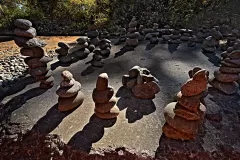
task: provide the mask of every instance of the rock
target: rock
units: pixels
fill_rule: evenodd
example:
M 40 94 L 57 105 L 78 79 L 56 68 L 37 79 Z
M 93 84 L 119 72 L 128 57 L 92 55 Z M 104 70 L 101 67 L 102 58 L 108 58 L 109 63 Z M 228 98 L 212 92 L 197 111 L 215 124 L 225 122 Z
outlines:
M 155 77 L 151 75 L 142 74 L 142 77 L 145 83 L 146 82 L 155 81 Z
M 98 31 L 89 31 L 88 30 L 87 35 L 89 38 L 94 38 L 98 37 L 99 33 Z
M 54 51 L 59 54 L 61 56 L 66 56 L 68 53 L 68 49 L 63 48 L 59 48 Z
M 240 73 L 240 68 L 234 68 L 225 66 L 221 66 L 219 69 L 220 72 L 225 73 L 230 73 L 235 74 L 236 72 L 236 74 Z
M 110 111 L 116 104 L 116 99 L 114 98 L 112 99 L 107 103 L 102 104 L 100 103 L 96 103 L 95 106 L 95 111 L 97 111 L 99 113 L 106 113 Z
M 91 53 L 95 48 L 95 45 L 91 44 L 90 44 L 88 48 Z
M 75 81 L 74 85 L 72 87 L 68 87 L 62 88 L 58 87 L 56 93 L 59 97 L 65 98 L 72 97 L 78 93 L 79 90 L 80 92 L 81 88 L 81 84 L 79 82 Z
M 194 113 L 186 109 L 178 103 L 177 103 L 174 110 L 175 115 L 183 118 L 190 121 L 200 120 L 202 117 L 200 116 L 202 116 L 200 112 L 205 112 L 206 110 L 205 106 L 202 104 L 199 105 L 198 108 L 197 112 L 194 112 Z M 199 111 L 199 107 L 204 109 L 202 110 L 204 111 Z
M 60 48 L 67 49 L 67 51 L 70 47 L 67 43 L 61 42 L 59 42 L 58 45 Z
M 39 88 L 44 89 L 49 89 L 53 87 L 54 83 L 53 82 L 50 84 L 40 83 L 40 84 Z
M 124 75 L 122 78 L 122 85 L 126 87 L 127 87 L 127 83 L 130 79 L 129 75 Z
M 108 77 L 107 73 L 103 73 L 99 75 L 96 83 L 96 90 L 101 91 L 102 90 L 106 90 L 108 87 Z
M 127 38 L 126 43 L 128 46 L 136 47 L 138 44 L 138 39 L 131 39 Z
M 185 96 L 184 97 L 180 91 L 177 95 L 178 99 L 177 99 L 179 104 L 185 108 L 195 113 L 198 111 L 200 104 L 200 98 L 203 98 L 203 93 L 202 93 L 198 95 L 189 97 Z
M 37 36 L 37 33 L 35 28 L 31 27 L 29 29 L 25 30 L 18 28 L 17 27 L 14 31 L 14 34 L 21 37 L 27 37 L 32 38 Z
M 86 42 L 83 44 L 76 44 L 75 46 L 68 49 L 68 53 L 70 54 L 76 51 L 84 49 L 88 47 L 88 43 Z
M 40 61 L 40 58 L 33 58 L 29 57 L 24 59 L 25 63 L 29 66 L 30 69 L 35 69 L 41 67 L 45 67 L 48 65 L 45 63 Z
M 104 50 L 102 50 L 100 51 L 103 58 L 105 58 L 109 57 L 109 56 L 111 52 L 110 50 L 112 49 L 108 48 Z
M 132 33 L 138 30 L 137 29 L 136 27 L 132 27 L 134 28 L 130 28 L 129 27 L 128 32 Z
M 138 75 L 139 73 L 140 75 L 141 67 L 139 66 L 134 66 L 134 67 L 130 69 L 128 73 L 130 78 L 136 78 Z
M 127 34 L 127 38 L 134 39 L 138 38 L 140 36 L 139 32 L 132 32 L 134 33 L 128 32 Z
M 209 84 L 211 85 L 215 88 L 223 92 L 224 93 L 229 95 L 237 93 L 239 86 L 236 82 L 231 82 L 229 83 L 225 82 L 225 83 L 217 81 L 216 79 L 211 79 L 210 81 L 209 79 Z
M 100 118 L 103 119 L 111 119 L 115 118 L 119 115 L 120 111 L 117 106 L 114 106 L 109 112 L 105 113 L 100 113 L 95 110 L 95 115 Z
M 37 47 L 45 47 L 46 45 L 46 43 L 42 41 L 37 39 L 38 38 L 33 38 L 31 39 L 23 37 L 14 37 L 14 40 L 16 44 L 20 47 L 28 48 Z
M 19 28 L 27 30 L 28 29 L 31 27 L 32 27 L 32 23 L 28 20 L 22 19 L 17 19 L 14 21 L 14 25 Z
M 133 78 L 135 79 L 131 79 L 127 82 L 126 86 L 128 89 L 132 89 L 136 84 L 137 86 L 137 79 Z
M 97 103 L 108 103 L 109 101 L 112 97 L 114 93 L 114 91 L 112 87 L 109 87 L 105 90 L 100 91 L 95 88 L 93 91 L 92 97 L 94 102 Z
M 59 54 L 58 59 L 61 63 L 68 63 L 72 61 L 72 57 L 70 55 L 62 56 L 60 56 Z
M 74 52 L 75 55 L 79 58 L 84 59 L 82 58 L 87 58 L 90 53 L 90 51 L 86 48 L 83 50 L 79 50 Z
M 151 81 L 153 82 L 150 82 L 139 85 L 134 86 L 132 89 L 133 94 L 138 98 L 145 99 L 153 99 L 155 97 L 155 93 L 156 94 L 160 91 L 160 87 L 156 84 L 158 83 Z
M 58 110 L 62 112 L 71 110 L 79 106 L 83 103 L 84 99 L 84 94 L 80 91 L 78 92 L 77 93 L 77 94 L 71 97 L 67 98 L 63 98 L 59 97 L 58 100 Z
M 88 39 L 84 37 L 81 37 L 76 40 L 79 44 L 83 44 L 88 41 Z
M 236 81 L 240 78 L 239 74 L 234 74 L 222 73 L 219 71 L 215 71 L 214 73 L 214 77 L 217 78 L 215 79 L 221 82 L 231 82 Z
M 63 80 L 69 81 L 73 79 L 73 77 L 72 73 L 66 70 L 61 73 L 61 78 L 62 76 Z
M 232 63 L 230 63 L 225 61 L 221 61 L 222 66 L 232 67 L 237 68 L 238 68 L 238 66 Z
M 70 80 L 63 80 L 60 84 L 61 89 L 62 88 L 67 87 L 71 87 L 75 84 L 75 80 L 73 78 Z
M 240 59 L 240 50 L 235 50 L 229 54 L 228 57 L 232 59 Z
M 34 47 L 30 48 L 21 48 L 21 50 L 20 51 L 23 56 L 27 56 L 31 57 L 35 58 L 33 57 L 39 58 L 44 56 L 44 50 L 42 48 L 38 47 Z
M 42 83 L 48 85 L 52 84 L 54 81 L 54 77 L 52 76 L 48 77 L 46 77 L 46 78 L 39 81 Z
M 90 42 L 92 44 L 95 46 L 98 46 L 99 41 L 100 41 L 98 37 L 91 39 Z
M 238 67 L 240 67 L 240 59 L 234 59 L 226 58 L 223 60 L 234 65 Z
M 38 67 L 40 68 L 30 69 L 30 75 L 36 76 L 34 75 L 38 76 L 43 75 L 48 72 L 49 68 L 45 67 Z

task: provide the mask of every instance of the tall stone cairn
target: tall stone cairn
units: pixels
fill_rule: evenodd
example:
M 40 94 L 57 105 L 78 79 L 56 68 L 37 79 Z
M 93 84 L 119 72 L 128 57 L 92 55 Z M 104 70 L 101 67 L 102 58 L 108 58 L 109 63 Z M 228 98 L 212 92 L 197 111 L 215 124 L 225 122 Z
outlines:
M 95 47 L 98 46 L 99 40 L 99 36 L 98 38 L 99 34 L 99 33 L 95 24 L 94 23 L 90 25 L 89 28 L 89 32 L 88 30 L 87 35 L 90 40 L 90 44 L 94 45 Z
M 181 140 L 194 140 L 196 137 L 201 126 L 202 125 L 206 110 L 206 108 L 200 101 L 201 98 L 206 94 L 205 92 L 207 88 L 207 82 L 208 78 L 207 77 L 207 71 L 203 69 L 201 70 L 200 70 L 195 73 L 195 70 L 193 73 L 193 78 L 189 79 L 186 83 L 182 85 L 181 90 L 178 94 L 177 97 L 178 97 L 178 101 L 177 102 L 173 102 L 167 105 L 164 110 L 164 116 L 166 120 L 166 122 L 163 127 L 163 132 L 165 136 L 172 139 Z
M 80 106 L 83 103 L 84 99 L 84 95 L 81 91 L 81 84 L 74 79 L 72 74 L 68 71 L 66 70 L 62 72 L 61 75 L 63 79 L 60 84 L 60 85 L 57 90 L 56 93 L 59 97 L 58 100 L 58 110 L 62 112 L 71 110 L 75 108 Z
M 209 82 L 213 87 L 223 92 L 224 93 L 229 95 L 237 93 L 239 86 L 240 85 L 236 82 L 240 79 L 239 75 L 240 71 L 240 41 L 237 41 L 234 45 L 233 47 L 229 47 L 228 50 L 221 55 L 223 57 L 222 59 L 220 68 L 214 72 L 214 77 L 216 78 L 211 79 Z
M 181 39 L 181 36 L 180 31 L 176 30 L 175 29 L 172 33 L 171 37 L 170 35 L 170 40 L 168 40 L 168 43 L 171 44 L 180 44 L 181 42 L 180 37 Z
M 100 38 L 102 39 L 106 39 L 110 38 L 110 36 L 109 32 L 105 29 L 104 29 L 101 34 Z
M 40 88 L 48 89 L 52 87 L 54 81 L 54 77 L 52 77 L 52 71 L 50 70 L 50 66 L 48 63 L 53 60 L 53 59 L 47 56 L 42 47 L 46 47 L 46 43 L 36 38 L 37 34 L 36 29 L 32 27 L 32 23 L 28 20 L 22 19 L 18 19 L 14 21 L 14 25 L 18 28 L 15 28 L 14 33 L 15 35 L 14 40 L 17 46 L 21 47 L 20 53 L 24 56 L 28 56 L 24 60 L 26 64 L 27 64 L 29 68 L 28 70 L 30 75 L 37 79 L 36 80 L 40 81 Z
M 96 83 L 96 87 L 93 91 L 92 97 L 94 102 L 95 102 L 95 115 L 100 118 L 103 119 L 111 119 L 115 118 L 119 115 L 120 111 L 118 107 L 116 105 L 117 100 L 116 99 L 113 95 L 114 95 L 114 91 L 112 87 L 109 86 L 108 77 L 107 73 L 103 73 L 99 75 Z
M 126 28 L 120 28 L 119 31 L 120 31 L 120 35 L 119 42 L 125 42 L 127 38 L 126 37 L 126 31 L 127 33 Z
M 135 97 L 142 99 L 154 99 L 156 94 L 160 91 L 160 88 L 158 84 L 157 85 L 158 81 L 153 75 L 152 76 L 149 70 L 145 68 L 141 68 L 140 66 L 135 66 L 129 70 L 127 74 L 122 77 L 122 82 L 123 86 L 132 91 Z
M 137 25 L 137 22 L 135 17 L 134 16 L 128 26 L 128 28 L 129 26 L 127 35 L 126 44 L 127 46 L 136 47 L 138 44 L 138 38 L 140 35 L 138 31 L 137 33 L 137 27 L 136 29 Z
M 101 54 L 103 58 L 108 58 L 111 52 L 111 46 L 112 48 L 111 41 L 107 39 L 102 39 L 99 43 L 99 47 Z

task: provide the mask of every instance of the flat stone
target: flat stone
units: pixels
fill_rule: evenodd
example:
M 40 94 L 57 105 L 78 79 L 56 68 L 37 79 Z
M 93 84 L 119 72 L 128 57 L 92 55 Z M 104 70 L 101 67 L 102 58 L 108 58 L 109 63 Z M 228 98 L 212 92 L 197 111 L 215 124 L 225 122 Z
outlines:
M 88 38 L 94 38 L 98 37 L 99 33 L 98 31 L 88 31 L 87 34 Z
M 102 103 L 96 103 L 95 106 L 95 111 L 99 113 L 106 113 L 110 111 L 116 104 L 116 98 L 112 98 L 108 103 L 100 104 Z
M 132 91 L 135 97 L 136 96 L 137 98 L 144 99 L 151 99 L 155 98 L 155 94 L 157 94 L 160 90 L 160 88 L 156 82 L 150 81 L 152 82 L 149 82 L 139 85 L 134 86 L 132 89 Z
M 114 91 L 112 87 L 109 87 L 105 90 L 100 91 L 95 88 L 93 91 L 92 96 L 94 102 L 97 103 L 108 103 L 109 101 L 112 97 L 114 93 Z
M 78 50 L 74 52 L 73 53 L 79 58 L 84 59 L 82 58 L 87 58 L 90 53 L 90 51 L 86 48 L 83 50 Z
M 222 66 L 219 68 L 220 72 L 225 73 L 232 73 L 232 74 L 236 73 L 236 74 L 240 73 L 240 66 L 239 68 L 235 68 L 231 67 Z
M 58 110 L 62 112 L 68 111 L 80 106 L 83 103 L 84 99 L 84 95 L 80 90 L 77 94 L 71 97 L 67 98 L 63 98 L 59 97 L 58 100 Z
M 224 66 L 231 67 L 238 68 L 238 66 L 232 63 L 230 63 L 224 60 L 225 61 L 221 61 L 221 65 Z
M 17 27 L 14 31 L 14 34 L 21 37 L 27 37 L 32 38 L 37 36 L 37 33 L 35 28 L 31 27 L 30 28 L 26 30 L 18 28 Z
M 68 53 L 68 49 L 64 48 L 58 48 L 54 51 L 57 53 L 61 56 L 66 56 Z
M 72 73 L 66 70 L 61 73 L 61 78 L 62 76 L 63 80 L 69 81 L 73 79 L 73 77 Z
M 71 87 L 67 87 L 61 88 L 60 85 L 57 89 L 56 93 L 59 97 L 66 98 L 75 96 L 81 89 L 81 84 L 79 82 L 75 81 L 74 85 Z
M 115 118 L 119 115 L 120 111 L 118 107 L 116 106 L 113 107 L 113 109 L 112 107 L 110 111 L 106 113 L 102 113 L 98 112 L 95 110 L 95 115 L 100 118 L 103 119 L 111 119 Z
M 70 79 L 72 80 L 63 80 L 60 84 L 61 89 L 62 88 L 67 87 L 72 87 L 73 86 L 75 82 L 74 78 Z
M 37 76 L 43 75 L 48 72 L 49 68 L 47 67 L 38 67 L 40 68 L 30 69 L 30 75 Z
M 22 37 L 14 37 L 14 40 L 16 44 L 20 47 L 28 48 L 37 47 L 45 47 L 47 44 L 44 42 L 36 38 L 28 39 L 30 38 Z
M 27 29 L 26 30 L 30 28 L 31 26 L 32 28 L 32 24 L 31 21 L 24 19 L 17 19 L 14 21 L 14 25 L 19 28 L 23 29 Z
M 211 79 L 210 81 L 209 79 L 209 84 L 213 86 L 211 87 L 213 87 L 219 90 L 228 95 L 234 94 L 237 93 L 239 86 L 236 82 L 226 83 L 225 81 L 225 83 L 217 81 L 216 79 Z
M 49 84 L 42 83 L 41 82 L 39 87 L 43 89 L 49 89 L 53 87 L 54 83 L 53 82 Z
M 139 32 L 132 32 L 134 33 L 128 32 L 127 34 L 127 38 L 134 39 L 139 37 L 140 36 Z
M 24 56 L 35 57 L 40 58 L 38 57 L 43 57 L 44 55 L 44 50 L 42 48 L 38 47 L 34 47 L 30 48 L 21 48 L 20 53 Z
M 126 40 L 126 44 L 129 46 L 136 47 L 138 44 L 138 39 L 137 38 L 135 39 L 131 39 L 127 38 Z
M 165 123 L 162 129 L 163 131 L 163 133 L 166 137 L 177 140 L 193 140 L 195 139 L 195 135 L 191 134 L 187 134 L 179 131 L 169 125 L 170 124 Z
M 58 45 L 59 47 L 65 49 L 69 49 L 70 47 L 67 43 L 63 42 L 59 42 Z
M 76 51 L 84 49 L 88 47 L 88 43 L 86 42 L 83 44 L 76 44 L 75 46 L 68 49 L 68 53 L 70 54 Z
M 226 73 L 222 73 L 218 70 L 214 72 L 214 76 L 216 79 L 217 80 L 221 82 L 231 82 L 236 81 L 240 78 L 239 74 L 232 74 Z
M 172 127 L 177 130 L 186 134 L 193 134 L 193 135 L 197 134 L 199 128 L 199 124 L 202 122 L 198 120 L 190 120 L 192 121 L 183 118 L 176 115 L 174 111 L 177 103 L 176 102 L 172 102 L 165 107 L 164 112 L 164 116 L 166 120 L 166 124 L 167 123 Z
M 198 110 L 197 112 L 192 112 L 189 110 L 188 110 L 182 106 L 178 103 L 177 103 L 175 107 L 174 112 L 177 116 L 184 118 L 184 119 L 192 121 L 193 120 L 200 120 L 201 118 L 201 113 L 198 112 L 200 112 L 199 109 L 200 105 L 199 103 Z M 206 107 L 205 110 L 206 112 Z
M 79 44 L 83 44 L 88 41 L 88 38 L 82 37 L 81 37 L 76 40 Z
M 45 67 L 48 65 L 46 63 L 40 62 L 40 58 L 33 58 L 29 57 L 24 59 L 25 63 L 29 66 L 30 69 L 35 69 L 41 67 Z
M 48 63 L 52 61 L 54 59 L 52 58 L 47 56 L 43 56 L 39 61 L 43 63 Z
M 240 59 L 240 50 L 236 50 L 232 51 L 231 53 L 229 53 L 228 57 L 232 59 Z
M 99 42 L 100 41 L 98 37 L 94 38 L 93 37 L 90 41 L 90 43 L 94 45 L 94 46 L 98 46 Z
M 107 49 L 105 48 L 111 47 L 110 43 L 108 43 L 100 41 L 99 44 L 99 48 L 102 50 Z
M 108 77 L 107 73 L 103 73 L 99 75 L 96 83 L 96 90 L 101 91 L 102 90 L 106 90 L 108 87 Z
M 231 63 L 239 67 L 240 69 L 240 59 L 234 59 L 226 58 L 223 60 L 229 63 Z

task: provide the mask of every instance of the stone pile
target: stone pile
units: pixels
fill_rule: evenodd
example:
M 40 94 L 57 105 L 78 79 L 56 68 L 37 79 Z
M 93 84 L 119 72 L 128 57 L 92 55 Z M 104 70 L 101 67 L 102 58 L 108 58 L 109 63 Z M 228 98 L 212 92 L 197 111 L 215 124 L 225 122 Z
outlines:
M 138 38 L 139 41 L 143 41 L 144 39 L 144 33 L 143 29 L 144 31 L 144 26 L 142 25 L 140 25 L 138 29 L 140 36 Z
M 236 82 L 239 81 L 240 65 L 240 42 L 236 42 L 234 45 L 234 47 L 229 47 L 229 49 L 225 52 L 222 55 L 223 58 L 221 62 L 221 66 L 218 71 L 217 69 L 214 73 L 214 77 L 216 78 L 211 79 L 209 82 L 213 87 L 221 91 L 226 94 L 231 95 L 229 94 L 234 94 L 238 92 L 239 84 Z
M 209 27 L 210 29 L 209 22 L 203 22 L 206 23 L 202 26 L 203 27 L 199 29 L 197 34 L 198 42 L 199 43 L 203 43 L 204 40 L 209 36 L 210 36 L 210 31 Z
M 105 29 L 104 29 L 101 34 L 100 38 L 103 39 L 109 39 L 110 37 L 110 36 L 109 32 Z
M 223 36 L 224 37 L 228 37 L 231 33 L 231 28 L 229 24 L 231 22 L 227 21 L 229 20 L 223 19 L 221 21 L 220 19 L 220 24 L 219 28 L 220 26 L 220 31 Z
M 205 92 L 207 88 L 207 74 L 206 70 L 202 69 L 200 70 L 196 69 L 192 71 L 193 77 L 186 82 L 186 83 L 182 85 L 181 90 L 177 95 L 178 99 L 178 102 L 173 102 L 167 105 L 164 110 L 164 115 L 166 122 L 163 127 L 163 132 L 165 136 L 172 139 L 181 140 L 194 140 L 196 137 L 200 129 L 206 112 L 206 107 L 199 100 L 206 94 Z
M 101 54 L 103 58 L 108 58 L 111 52 L 111 48 L 112 44 L 111 46 L 111 41 L 107 39 L 102 39 L 99 43 L 99 47 Z
M 125 42 L 127 38 L 126 37 L 126 31 L 127 33 L 126 28 L 120 28 L 120 35 L 119 42 Z
M 99 37 L 99 31 L 98 33 L 97 28 L 95 24 L 93 24 L 89 26 L 89 32 L 88 30 L 87 35 L 90 40 L 90 45 L 91 43 L 94 47 L 98 46 L 99 40 L 98 35 Z
M 139 67 L 140 66 L 135 66 L 129 70 L 128 74 L 123 76 L 122 78 L 122 82 L 123 86 L 132 91 L 135 97 L 142 99 L 154 99 L 156 94 L 160 91 L 160 88 L 157 83 L 158 83 L 158 80 L 152 75 L 148 69 Z
M 28 57 L 24 59 L 24 61 L 28 66 L 29 67 L 28 71 L 30 75 L 36 78 L 36 80 L 40 81 L 40 88 L 48 89 L 52 87 L 54 79 L 51 75 L 50 65 L 48 63 L 53 60 L 45 54 L 43 49 L 41 48 L 46 46 L 46 43 L 36 38 L 37 34 L 36 29 L 32 27 L 32 23 L 28 20 L 22 19 L 18 19 L 14 21 L 14 25 L 18 28 L 15 28 L 14 32 L 15 36 L 14 39 L 15 43 L 22 49 L 20 51 L 23 56 L 27 56 Z
M 65 63 L 74 62 L 78 60 L 87 58 L 90 53 L 89 49 L 88 48 L 88 40 L 87 38 L 79 37 L 76 42 L 69 43 L 59 42 L 57 46 L 61 48 L 58 48 L 54 51 L 58 54 L 58 58 L 60 62 Z
M 227 38 L 227 42 L 221 45 L 221 49 L 222 51 L 226 51 L 229 47 L 233 47 L 233 46 L 238 39 L 238 32 L 235 30 L 233 30 L 231 34 L 229 34 Z
M 189 42 L 191 39 L 193 35 L 193 31 L 189 29 L 180 29 L 181 39 L 180 37 L 181 41 L 185 42 Z
M 57 95 L 59 96 L 58 101 L 58 110 L 62 112 L 71 110 L 79 106 L 83 103 L 84 99 L 84 95 L 81 91 L 81 84 L 73 78 L 73 75 L 68 71 L 66 70 L 62 72 L 61 75 L 63 79 L 58 88 L 56 92 Z
M 170 40 L 167 42 L 170 44 L 180 44 L 181 42 L 181 38 L 180 40 L 181 36 L 181 35 L 179 31 L 178 30 L 174 30 L 172 33 L 172 35 L 170 35 Z
M 137 33 L 137 27 L 136 29 L 137 25 L 137 22 L 135 17 L 134 16 L 128 26 L 128 28 L 129 26 L 127 35 L 126 44 L 127 46 L 136 47 L 138 44 L 138 38 L 140 35 L 138 31 Z
M 113 95 L 114 95 L 114 89 L 108 85 L 109 82 L 107 73 L 103 73 L 99 75 L 96 83 L 96 87 L 93 91 L 92 96 L 93 100 L 95 103 L 95 109 L 94 111 L 96 116 L 102 119 L 111 119 L 115 118 L 119 115 L 120 111 L 118 107 L 116 105 L 117 100 L 116 99 Z
M 163 29 L 160 29 L 161 38 L 159 39 L 160 43 L 164 44 L 168 42 L 171 38 L 170 37 L 173 31 L 173 29 L 169 28 L 171 27 L 167 25 L 166 27 L 165 25 Z

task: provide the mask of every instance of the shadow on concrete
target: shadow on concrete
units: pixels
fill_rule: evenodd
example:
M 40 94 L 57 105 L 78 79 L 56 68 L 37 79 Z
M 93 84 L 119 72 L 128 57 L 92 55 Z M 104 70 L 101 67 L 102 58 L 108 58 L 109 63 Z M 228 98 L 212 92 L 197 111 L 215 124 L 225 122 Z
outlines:
M 116 122 L 117 119 L 104 120 L 97 117 L 96 118 L 95 113 L 90 119 L 88 124 L 85 125 L 82 130 L 78 132 L 69 140 L 68 145 L 72 147 L 74 148 L 72 149 L 78 149 L 83 151 L 89 153 L 92 147 L 92 144 L 98 142 L 104 135 L 104 128 L 108 128 L 113 126 Z
M 117 97 L 121 97 L 120 98 L 117 103 L 117 105 L 120 110 L 125 110 L 123 109 L 127 108 L 126 113 L 126 118 L 128 119 L 128 123 L 133 123 L 142 118 L 143 118 L 144 115 L 148 115 L 152 113 L 156 110 L 156 107 L 152 100 L 148 99 L 139 99 L 134 96 L 132 92 L 124 87 L 121 87 L 118 91 L 116 95 Z
M 87 67 L 81 74 L 81 76 L 85 76 L 88 75 L 101 68 L 102 67 L 94 67 L 91 65 Z
M 24 89 L 27 85 L 32 84 L 36 82 L 37 82 L 35 78 L 31 76 L 27 77 L 19 81 L 7 90 L 5 92 L 1 92 L 0 95 L 0 101 L 1 101 L 6 97 L 14 94 L 18 92 L 19 92 Z
M 170 53 L 174 53 L 176 50 L 177 52 L 177 50 L 179 46 L 179 44 L 168 44 L 168 49 Z
M 64 112 L 60 112 L 58 109 L 58 104 L 56 104 L 51 108 L 49 109 L 45 116 L 44 116 L 40 119 L 38 121 L 33 127 L 31 131 L 33 133 L 47 134 L 54 130 L 62 121 L 63 119 L 74 111 L 76 110 L 76 108 L 70 111 Z
M 148 43 L 145 50 L 150 50 L 156 46 L 158 44 L 153 44 L 149 43 L 149 45 Z
M 62 67 L 67 67 L 71 65 L 73 63 L 71 62 L 67 63 L 63 63 L 59 61 L 56 62 L 52 64 L 51 65 L 51 70 L 55 70 L 56 68 L 61 66 Z
M 210 62 L 215 66 L 220 67 L 221 57 L 220 59 L 217 55 L 216 57 L 216 53 L 212 53 L 202 52 L 207 58 L 208 56 L 208 61 Z
M 14 97 L 8 102 L 6 103 L 0 112 L 0 122 L 7 116 L 11 114 L 11 113 L 19 108 L 29 100 L 32 98 L 40 95 L 47 91 L 47 89 L 35 88 L 29 90 L 24 93 Z
M 122 47 L 119 52 L 115 53 L 114 59 L 115 58 L 116 58 L 123 55 L 127 52 L 130 51 L 134 51 L 134 47 L 128 46 L 126 45 Z

